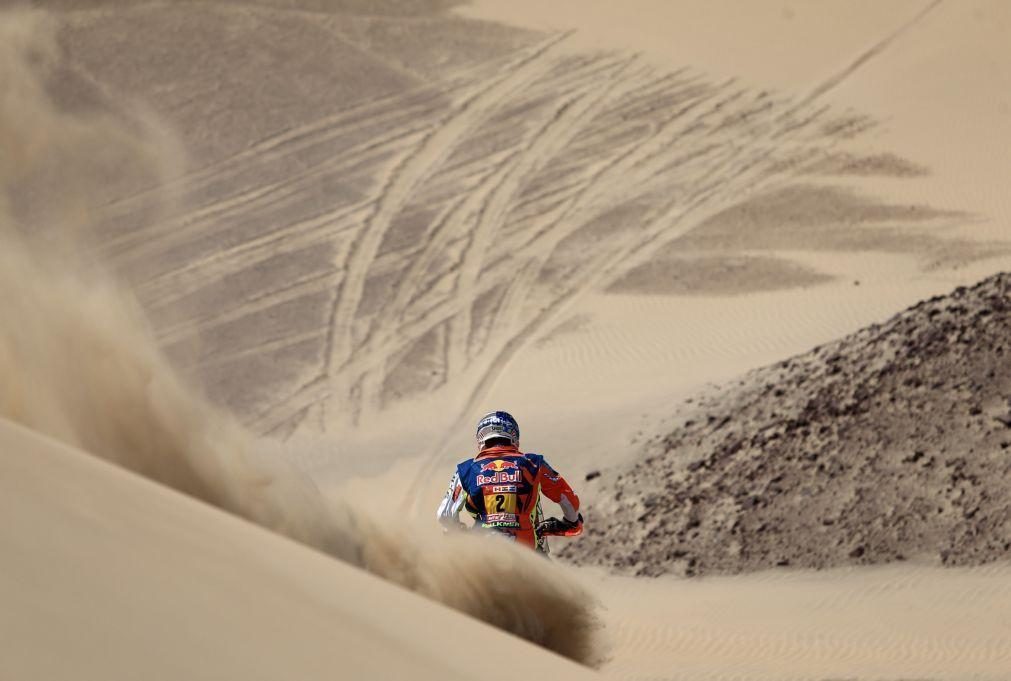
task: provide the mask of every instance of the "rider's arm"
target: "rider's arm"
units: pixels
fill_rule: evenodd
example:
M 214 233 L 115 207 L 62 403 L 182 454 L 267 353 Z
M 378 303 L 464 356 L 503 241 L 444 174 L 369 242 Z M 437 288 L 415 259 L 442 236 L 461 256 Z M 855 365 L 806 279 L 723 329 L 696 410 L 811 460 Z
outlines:
M 581 525 L 582 518 L 579 512 L 579 501 L 578 497 L 569 485 L 547 462 L 543 460 L 540 475 L 541 489 L 547 498 L 561 506 L 566 522 Z
M 460 524 L 459 515 L 467 500 L 467 496 L 463 489 L 460 478 L 459 473 L 455 473 L 451 480 L 446 493 L 437 511 L 437 517 L 439 522 L 447 528 L 455 528 Z

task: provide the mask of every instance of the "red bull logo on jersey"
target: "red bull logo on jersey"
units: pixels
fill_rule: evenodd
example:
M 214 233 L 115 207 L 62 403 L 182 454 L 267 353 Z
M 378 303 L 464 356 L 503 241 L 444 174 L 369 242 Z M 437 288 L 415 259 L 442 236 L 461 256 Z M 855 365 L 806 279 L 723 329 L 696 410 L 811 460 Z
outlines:
M 508 469 L 516 469 L 518 468 L 517 464 L 511 461 L 498 459 L 482 465 L 480 469 L 481 472 L 492 471 L 499 472 Z
M 484 475 L 478 474 L 476 480 L 478 485 L 513 483 L 522 481 L 522 474 L 515 462 L 498 459 L 482 465 L 480 471 L 483 472 L 493 472 L 493 475 Z

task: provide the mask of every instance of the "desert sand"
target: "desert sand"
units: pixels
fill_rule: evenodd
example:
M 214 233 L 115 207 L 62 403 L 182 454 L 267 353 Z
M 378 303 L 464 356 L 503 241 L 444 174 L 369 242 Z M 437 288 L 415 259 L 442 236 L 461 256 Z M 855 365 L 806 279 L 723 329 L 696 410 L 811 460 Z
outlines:
M 4 679 L 96 679 L 100 678 L 199 679 L 468 678 L 474 668 L 486 664 L 485 650 L 492 647 L 522 661 L 523 668 L 561 678 L 587 678 L 587 670 L 433 603 L 329 557 L 169 489 L 10 423 L 0 423 L 4 523 L 0 534 L 5 556 L 4 578 L 0 584 L 5 610 L 0 626 L 5 641 L 0 673 Z M 469 645 L 460 645 L 456 632 L 465 632 Z
M 549 566 L 506 549 L 437 535 L 431 517 L 454 463 L 472 451 L 471 424 L 488 409 L 506 408 L 520 419 L 525 449 L 543 452 L 582 493 L 588 524 L 600 532 L 618 474 L 635 468 L 694 411 L 700 395 L 738 396 L 746 373 L 839 340 L 927 298 L 1011 269 L 1005 154 L 1011 135 L 1011 10 L 999 1 L 795 2 L 361 2 L 350 0 L 210 0 L 188 3 L 38 0 L 34 10 L 0 9 L 0 317 L 0 461 L 4 515 L 1 632 L 13 645 L 0 670 L 12 678 L 385 678 L 520 673 L 533 669 L 563 678 L 595 673 L 477 621 L 482 620 L 621 679 L 1007 678 L 1011 625 L 1007 556 L 989 552 L 986 567 L 946 568 L 903 550 L 903 563 L 843 567 L 832 555 L 788 565 L 768 551 L 727 569 L 717 549 L 704 557 L 731 576 L 635 578 L 569 562 L 610 564 L 599 537 L 587 537 Z M 661 557 L 650 574 L 687 574 L 680 556 Z M 834 492 L 847 498 L 874 480 L 843 477 Z M 486 666 L 483 648 L 499 650 L 517 667 Z M 880 564 L 895 558 L 897 544 L 861 554 Z M 950 565 L 978 562 L 956 541 Z M 818 537 L 797 533 L 797 546 L 817 546 Z

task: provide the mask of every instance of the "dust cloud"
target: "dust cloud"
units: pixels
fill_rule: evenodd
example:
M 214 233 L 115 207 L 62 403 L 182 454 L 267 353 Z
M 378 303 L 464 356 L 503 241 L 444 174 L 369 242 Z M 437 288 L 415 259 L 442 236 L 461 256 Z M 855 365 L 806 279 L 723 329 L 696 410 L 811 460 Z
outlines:
M 45 87 L 60 67 L 54 24 L 40 11 L 0 12 L 0 263 L 0 416 L 44 433 L 370 571 L 386 579 L 583 663 L 594 661 L 595 605 L 589 594 L 559 567 L 502 541 L 464 536 L 440 537 L 374 520 L 338 500 L 325 499 L 308 479 L 288 467 L 273 443 L 256 439 L 229 414 L 216 408 L 179 378 L 161 352 L 134 297 L 104 267 L 85 256 L 96 210 L 140 175 L 151 182 L 178 168 L 179 154 L 167 143 L 172 137 L 149 122 L 126 124 L 120 115 L 101 110 L 71 111 L 57 104 Z

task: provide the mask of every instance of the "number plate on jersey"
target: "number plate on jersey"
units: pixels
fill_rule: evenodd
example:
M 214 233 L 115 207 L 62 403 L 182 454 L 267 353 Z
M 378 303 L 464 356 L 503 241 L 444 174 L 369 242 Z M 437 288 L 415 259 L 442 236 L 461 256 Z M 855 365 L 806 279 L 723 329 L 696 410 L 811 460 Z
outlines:
M 501 493 L 487 493 L 484 495 L 485 509 L 485 514 L 490 515 L 508 514 L 515 516 L 517 512 L 517 494 L 503 492 Z

